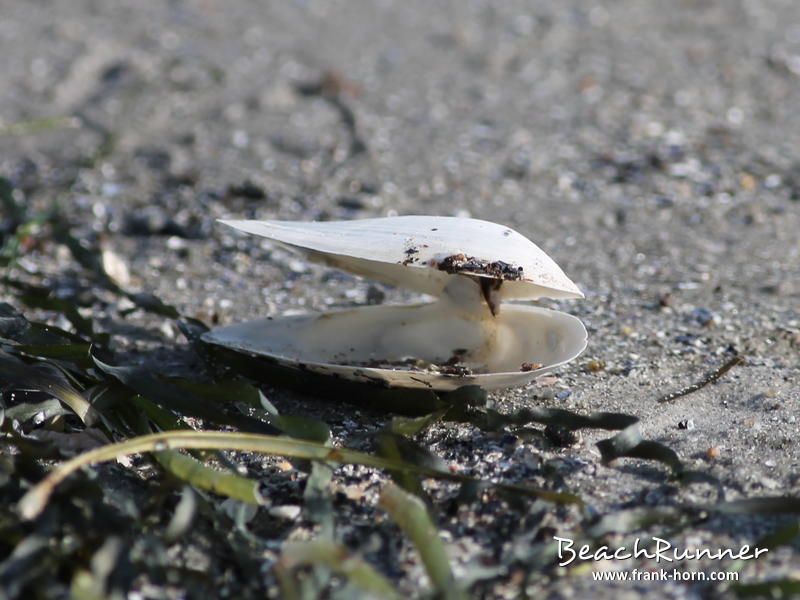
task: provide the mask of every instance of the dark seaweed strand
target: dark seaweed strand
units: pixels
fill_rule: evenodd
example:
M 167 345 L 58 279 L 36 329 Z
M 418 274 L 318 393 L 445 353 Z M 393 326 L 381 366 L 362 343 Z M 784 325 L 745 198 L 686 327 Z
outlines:
M 662 403 L 668 402 L 697 391 L 701 389 L 707 385 L 716 381 L 735 366 L 745 362 L 744 357 L 737 355 L 717 369 L 709 373 L 703 379 L 696 383 L 679 390 L 670 393 L 660 398 L 657 402 Z

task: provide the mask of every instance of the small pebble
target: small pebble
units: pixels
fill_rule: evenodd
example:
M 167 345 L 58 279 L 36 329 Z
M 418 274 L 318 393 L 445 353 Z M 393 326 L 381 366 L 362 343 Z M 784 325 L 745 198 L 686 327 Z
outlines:
M 282 505 L 280 506 L 275 506 L 270 508 L 268 512 L 271 516 L 282 519 L 291 520 L 295 520 L 300 515 L 301 507 L 297 505 Z
M 541 363 L 537 363 L 523 362 L 520 367 L 520 371 L 525 372 L 531 371 L 536 369 L 540 369 L 543 365 Z
M 605 361 L 599 360 L 590 360 L 586 365 L 586 370 L 590 372 L 598 372 L 603 370 L 607 367 Z
M 169 237 L 168 236 L 166 245 L 168 249 L 172 250 L 177 251 L 183 250 L 187 248 L 187 244 L 185 240 L 177 236 L 173 235 Z
M 554 445 L 560 447 L 565 447 L 574 446 L 580 443 L 582 439 L 580 432 L 575 430 L 571 430 L 565 427 L 558 425 L 547 425 L 544 431 L 545 437 Z
M 709 326 L 716 323 L 718 320 L 717 316 L 710 310 L 702 308 L 697 308 L 692 310 L 689 316 L 691 320 L 704 327 Z
M 132 211 L 125 215 L 122 227 L 122 232 L 127 235 L 136 236 L 147 236 L 161 234 L 167 227 L 169 223 L 169 218 L 165 210 L 157 206 L 147 206 Z
M 720 452 L 719 448 L 712 446 L 707 449 L 705 454 L 707 459 L 712 460 L 719 458 L 720 454 Z
M 360 210 L 364 210 L 367 206 L 363 199 L 357 197 L 351 196 L 342 196 L 336 199 L 336 203 L 341 207 L 348 210 L 356 211 Z
M 508 453 L 512 453 L 515 449 L 520 443 L 520 439 L 515 435 L 509 433 L 505 433 L 501 438 L 500 443 L 502 447 L 504 452 Z
M 695 425 L 692 419 L 687 419 L 683 420 L 678 423 L 678 428 L 683 430 L 687 430 L 690 431 L 695 429 Z
M 757 180 L 751 174 L 747 173 L 740 174 L 740 184 L 742 188 L 747 191 L 751 191 L 755 189 L 757 185 Z
M 229 185 L 226 191 L 226 195 L 232 197 L 240 197 L 249 200 L 264 200 L 267 196 L 263 188 L 249 180 L 247 180 L 241 183 Z

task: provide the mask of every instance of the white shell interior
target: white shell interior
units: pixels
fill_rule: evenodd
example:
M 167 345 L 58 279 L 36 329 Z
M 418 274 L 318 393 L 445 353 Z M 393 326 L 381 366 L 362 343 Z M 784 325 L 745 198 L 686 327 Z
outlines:
M 206 341 L 243 351 L 271 357 L 284 364 L 353 379 L 361 379 L 396 386 L 449 390 L 476 383 L 487 389 L 507 387 L 526 383 L 546 371 L 571 360 L 583 351 L 587 340 L 586 329 L 577 318 L 561 312 L 526 305 L 506 304 L 496 317 L 461 311 L 455 310 L 451 301 L 445 301 L 409 306 L 370 306 L 322 314 L 263 319 L 218 328 L 205 335 Z M 452 375 L 429 370 L 411 370 L 399 364 L 409 358 L 441 366 L 454 356 L 472 372 L 468 375 Z

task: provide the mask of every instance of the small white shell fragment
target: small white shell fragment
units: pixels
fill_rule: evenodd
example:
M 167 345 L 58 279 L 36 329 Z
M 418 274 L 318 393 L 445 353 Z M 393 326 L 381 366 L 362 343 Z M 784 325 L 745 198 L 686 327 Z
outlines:
M 404 306 L 367 306 L 321 314 L 268 318 L 214 329 L 203 336 L 204 341 L 266 357 L 286 367 L 393 387 L 422 388 L 446 391 L 470 384 L 492 389 L 522 385 L 581 354 L 587 343 L 586 329 L 578 319 L 565 313 L 524 304 L 501 302 L 508 299 L 581 298 L 582 292 L 544 252 L 524 236 L 504 226 L 479 220 L 450 217 L 407 216 L 336 222 L 222 221 L 234 228 L 259 235 L 303 253 L 308 259 L 377 280 L 438 297 L 434 302 Z

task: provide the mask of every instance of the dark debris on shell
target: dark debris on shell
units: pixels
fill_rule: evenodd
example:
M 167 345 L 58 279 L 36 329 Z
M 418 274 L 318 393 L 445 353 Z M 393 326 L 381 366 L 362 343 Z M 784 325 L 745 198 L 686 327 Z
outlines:
M 509 280 L 520 280 L 523 275 L 523 268 L 504 261 L 490 261 L 463 254 L 453 254 L 441 260 L 435 265 L 438 269 L 451 274 L 467 273 L 487 276 L 498 279 Z

